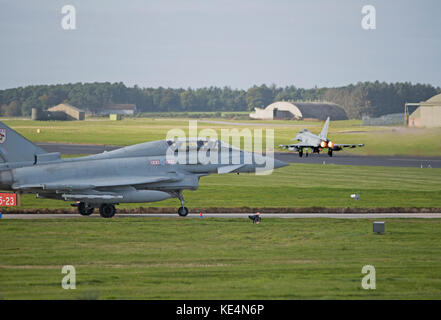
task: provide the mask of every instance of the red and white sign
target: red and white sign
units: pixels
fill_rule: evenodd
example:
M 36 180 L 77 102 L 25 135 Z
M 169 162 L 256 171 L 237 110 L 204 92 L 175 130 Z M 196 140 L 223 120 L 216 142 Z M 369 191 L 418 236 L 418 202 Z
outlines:
M 16 206 L 16 194 L 14 193 L 0 193 L 0 206 Z

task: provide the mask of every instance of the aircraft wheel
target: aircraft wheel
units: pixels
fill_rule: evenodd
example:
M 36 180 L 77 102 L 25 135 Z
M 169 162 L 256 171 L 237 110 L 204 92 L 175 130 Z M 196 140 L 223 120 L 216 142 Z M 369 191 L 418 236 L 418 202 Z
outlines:
M 299 157 L 302 157 L 303 155 L 303 151 L 299 151 Z
M 114 216 L 116 211 L 114 205 L 110 204 L 102 204 L 99 209 L 100 213 L 100 215 L 104 218 L 110 218 Z
M 84 202 L 80 202 L 78 205 L 78 211 L 81 215 L 86 216 L 88 216 L 92 214 L 94 210 L 94 208 L 92 207 L 88 207 Z
M 333 156 L 333 151 L 331 150 L 328 151 L 328 156 L 331 157 Z
M 184 207 L 180 207 L 178 210 L 178 212 L 179 216 L 180 216 L 184 217 L 188 215 L 189 211 L 188 208 Z

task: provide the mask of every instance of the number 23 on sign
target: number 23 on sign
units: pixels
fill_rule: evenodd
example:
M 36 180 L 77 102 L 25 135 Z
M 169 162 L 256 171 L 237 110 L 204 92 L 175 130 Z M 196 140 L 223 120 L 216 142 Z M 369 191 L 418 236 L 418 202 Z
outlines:
M 0 206 L 16 206 L 16 194 L 14 193 L 0 193 Z

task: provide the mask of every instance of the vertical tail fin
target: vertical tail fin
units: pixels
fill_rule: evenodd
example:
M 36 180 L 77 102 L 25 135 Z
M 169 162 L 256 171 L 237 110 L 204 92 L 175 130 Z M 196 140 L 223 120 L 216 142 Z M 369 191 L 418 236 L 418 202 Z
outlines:
M 0 120 L 0 158 L 5 162 L 16 162 L 31 161 L 35 161 L 37 155 L 43 154 L 47 153 L 47 152 L 34 144 L 12 129 L 7 126 L 2 122 Z
M 329 127 L 330 117 L 328 117 L 322 129 L 320 134 L 319 135 L 320 139 L 325 140 L 327 140 L 328 129 Z

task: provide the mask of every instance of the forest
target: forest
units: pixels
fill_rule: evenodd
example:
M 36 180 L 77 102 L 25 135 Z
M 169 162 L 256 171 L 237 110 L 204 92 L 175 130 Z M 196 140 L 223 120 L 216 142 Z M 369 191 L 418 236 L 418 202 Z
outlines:
M 294 86 L 278 87 L 274 85 L 267 85 L 253 86 L 247 90 L 226 87 L 186 88 L 141 88 L 136 85 L 128 88 L 123 82 L 113 83 L 107 82 L 56 84 L 58 85 L 38 85 L 0 90 L 0 115 L 5 117 L 30 116 L 32 107 L 43 111 L 60 103 L 67 103 L 87 111 L 91 114 L 97 114 L 104 105 L 124 103 L 135 104 L 138 112 L 194 112 L 251 111 L 256 107 L 262 108 L 275 101 L 324 101 L 336 103 L 343 108 L 350 119 L 359 119 L 364 115 L 375 117 L 386 114 L 403 112 L 404 104 L 408 102 L 418 102 L 423 101 L 441 92 L 441 88 L 426 84 L 413 84 L 409 82 L 390 83 L 375 81 L 377 82 L 361 82 L 340 87 L 303 89 Z

